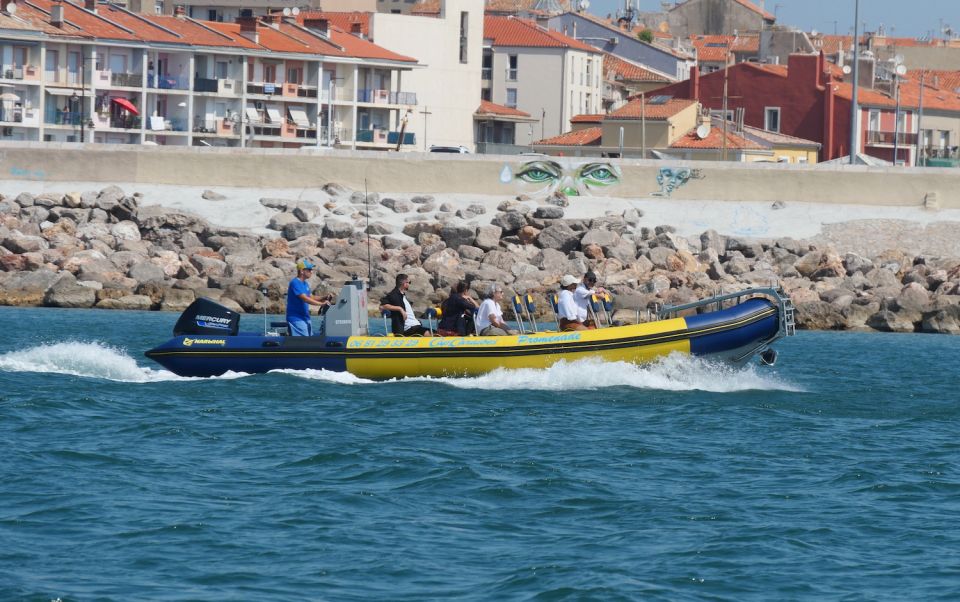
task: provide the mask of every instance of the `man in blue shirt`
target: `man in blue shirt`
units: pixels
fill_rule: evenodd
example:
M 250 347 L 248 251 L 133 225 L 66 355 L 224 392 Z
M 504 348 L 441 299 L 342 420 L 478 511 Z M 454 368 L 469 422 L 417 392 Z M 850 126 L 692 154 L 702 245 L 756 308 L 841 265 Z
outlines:
M 287 300 L 286 318 L 291 336 L 312 336 L 312 327 L 309 306 L 314 305 L 323 307 L 331 304 L 331 295 L 321 298 L 312 296 L 310 288 L 306 281 L 312 276 L 315 265 L 305 259 L 297 262 L 298 273 L 296 277 L 291 280 L 288 287 Z

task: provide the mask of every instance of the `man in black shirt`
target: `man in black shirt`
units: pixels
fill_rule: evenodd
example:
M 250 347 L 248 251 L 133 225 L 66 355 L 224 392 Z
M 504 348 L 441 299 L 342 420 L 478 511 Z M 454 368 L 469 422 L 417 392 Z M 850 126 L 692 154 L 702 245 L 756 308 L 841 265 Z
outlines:
M 396 278 L 396 287 L 380 300 L 380 310 L 389 310 L 391 314 L 391 330 L 395 336 L 432 336 L 432 332 L 424 327 L 416 317 L 410 303 L 406 298 L 405 293 L 409 289 L 410 279 L 406 274 L 398 274 Z

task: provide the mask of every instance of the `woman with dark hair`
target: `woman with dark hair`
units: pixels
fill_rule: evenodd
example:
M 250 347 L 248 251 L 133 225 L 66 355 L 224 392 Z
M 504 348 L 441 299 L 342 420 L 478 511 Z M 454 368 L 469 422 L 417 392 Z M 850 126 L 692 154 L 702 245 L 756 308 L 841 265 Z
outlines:
M 466 336 L 472 328 L 473 313 L 479 306 L 476 301 L 467 294 L 468 287 L 465 281 L 461 280 L 452 287 L 450 296 L 441 304 L 442 315 L 438 327 L 438 333 L 442 336 Z

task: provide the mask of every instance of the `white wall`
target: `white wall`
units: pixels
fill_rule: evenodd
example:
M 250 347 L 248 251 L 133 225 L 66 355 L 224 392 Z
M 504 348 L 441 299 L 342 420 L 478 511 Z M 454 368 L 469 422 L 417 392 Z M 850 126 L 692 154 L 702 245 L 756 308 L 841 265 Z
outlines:
M 427 67 L 402 73 L 400 91 L 416 93 L 418 104 L 408 121 L 407 130 L 416 133 L 417 148 L 422 150 L 431 145 L 463 145 L 474 150 L 473 115 L 480 103 L 483 23 L 483 0 L 445 0 L 441 18 L 425 17 L 379 13 L 372 15 L 370 25 L 371 37 L 376 44 L 397 53 L 416 58 Z M 460 15 L 463 10 L 469 13 L 467 63 L 460 63 Z M 423 110 L 429 111 L 429 115 L 422 115 Z

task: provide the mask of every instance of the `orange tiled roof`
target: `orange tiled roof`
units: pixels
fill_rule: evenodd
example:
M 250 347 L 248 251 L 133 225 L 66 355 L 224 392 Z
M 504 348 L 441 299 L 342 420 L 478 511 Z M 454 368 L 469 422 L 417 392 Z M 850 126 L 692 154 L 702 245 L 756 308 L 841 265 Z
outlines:
M 650 104 L 650 97 L 646 97 L 644 112 L 644 118 L 652 120 L 665 120 L 675 115 L 690 106 L 697 104 L 697 100 L 672 98 L 661 104 Z M 640 119 L 641 115 L 641 101 L 640 97 L 634 97 L 627 104 L 608 115 L 606 119 Z
M 350 12 L 338 12 L 307 10 L 301 12 L 297 17 L 297 21 L 302 24 L 306 22 L 306 20 L 325 19 L 331 24 L 348 33 L 355 33 L 354 28 L 359 25 L 360 32 L 365 36 L 369 37 L 369 26 L 371 13 L 367 12 L 354 11 Z
M 709 134 L 703 139 L 699 138 L 696 133 L 696 129 L 691 130 L 670 144 L 670 148 L 696 149 L 723 149 L 723 144 L 724 134 L 721 128 L 712 127 Z M 729 130 L 726 134 L 726 148 L 731 149 L 754 150 L 764 150 L 764 146 L 735 134 Z
M 615 55 L 604 52 L 603 65 L 605 76 L 609 79 L 615 79 L 631 81 L 658 82 L 669 83 L 675 81 L 664 75 L 652 71 L 632 62 L 623 59 Z
M 514 117 L 531 117 L 529 113 L 524 112 L 517 109 L 508 107 L 484 100 L 481 100 L 479 108 L 475 111 L 475 115 L 496 115 Z
M 926 69 L 922 70 L 912 70 L 908 71 L 907 75 L 910 79 L 919 83 L 921 76 L 923 72 L 923 80 L 925 85 L 949 91 L 955 91 L 960 90 L 960 70 L 935 70 Z
M 691 35 L 690 38 L 692 45 L 697 49 L 697 53 L 699 61 L 722 62 L 726 59 L 728 45 L 731 53 L 759 53 L 759 36 L 749 35 L 738 36 L 728 35 Z
M 960 93 L 931 87 L 925 83 L 923 94 L 923 106 L 925 110 L 937 110 L 960 113 Z M 860 87 L 858 91 L 858 102 L 862 105 L 870 107 L 896 108 L 896 99 L 887 93 L 874 89 Z M 919 81 L 906 80 L 900 84 L 900 101 L 901 109 L 915 111 L 919 109 L 920 99 L 920 90 Z M 836 96 L 849 100 L 852 98 L 852 85 L 844 82 L 834 82 Z
M 569 37 L 559 32 L 544 29 L 531 20 L 506 16 L 486 15 L 484 19 L 484 38 L 492 40 L 493 45 L 498 46 L 525 47 L 547 47 L 576 49 L 594 53 L 602 52 L 594 47 Z
M 570 120 L 571 123 L 600 123 L 606 115 L 600 114 L 581 114 L 573 117 Z
M 132 41 L 140 39 L 136 34 L 114 23 L 102 16 L 85 10 L 82 6 L 69 2 L 62 2 L 65 22 L 82 32 L 80 36 L 115 40 Z M 49 23 L 49 14 L 52 4 L 51 0 L 30 0 L 29 4 L 36 8 L 44 20 Z M 17 17 L 21 16 L 18 10 Z M 21 3 L 17 3 L 19 9 Z
M 602 128 L 598 126 L 567 132 L 558 136 L 533 142 L 532 145 L 567 146 L 599 146 L 602 135 Z

